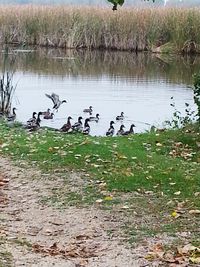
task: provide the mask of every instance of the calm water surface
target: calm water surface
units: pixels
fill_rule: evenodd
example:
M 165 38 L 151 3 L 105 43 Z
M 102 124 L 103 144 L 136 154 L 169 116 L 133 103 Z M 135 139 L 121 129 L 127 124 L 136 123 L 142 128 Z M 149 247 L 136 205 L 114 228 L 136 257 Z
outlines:
M 170 105 L 172 96 L 174 97 L 176 104 L 178 110 L 184 111 L 184 103 L 188 101 L 194 109 L 193 92 L 189 87 L 192 82 L 192 74 L 199 71 L 200 63 L 200 58 L 185 58 L 178 56 L 167 57 L 165 56 L 160 57 L 150 54 L 137 54 L 122 52 L 98 52 L 51 50 L 23 51 L 10 48 L 7 63 L 7 69 L 14 69 L 14 83 L 18 83 L 16 92 L 13 101 L 13 106 L 17 107 L 17 120 L 25 122 L 30 118 L 33 111 L 44 111 L 53 106 L 51 100 L 46 97 L 45 93 L 51 94 L 53 92 L 59 95 L 61 99 L 66 99 L 68 103 L 61 106 L 54 119 L 49 121 L 42 120 L 42 125 L 59 128 L 66 122 L 66 119 L 69 115 L 73 117 L 73 123 L 77 121 L 78 116 L 88 117 L 81 111 L 85 108 L 88 108 L 90 105 L 94 107 L 93 115 L 100 113 L 100 123 L 91 122 L 91 135 L 104 135 L 109 126 L 109 122 L 123 111 L 125 115 L 124 124 L 127 130 L 132 122 L 136 125 L 135 131 L 139 132 L 147 130 L 153 125 L 161 126 L 164 121 L 172 116 L 173 110 Z M 1 54 L 2 70 L 3 68 L 4 54 Z M 120 126 L 120 122 L 117 122 L 115 126 L 117 131 Z

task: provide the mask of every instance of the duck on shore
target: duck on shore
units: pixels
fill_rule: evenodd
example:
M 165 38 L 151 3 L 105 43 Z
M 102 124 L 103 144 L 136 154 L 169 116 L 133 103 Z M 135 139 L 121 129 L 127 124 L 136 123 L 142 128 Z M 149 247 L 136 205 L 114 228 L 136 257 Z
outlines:
M 52 95 L 46 94 L 45 95 L 52 100 L 53 104 L 54 104 L 53 109 L 58 111 L 58 109 L 61 105 L 63 103 L 67 103 L 67 101 L 65 100 L 60 101 L 62 100 L 60 100 L 58 95 L 54 93 L 50 94 Z
M 134 133 L 134 127 L 137 127 L 133 124 L 132 123 L 129 130 L 124 132 L 123 135 L 135 134 Z
M 85 121 L 84 125 L 83 134 L 84 134 L 88 135 L 90 132 L 90 126 L 88 122 L 90 121 L 88 117 Z
M 106 131 L 106 136 L 113 136 L 115 131 L 113 124 L 115 124 L 115 122 L 114 121 L 110 121 L 110 126 L 107 132 Z
M 125 131 L 124 130 L 125 126 L 122 124 L 120 127 L 120 128 L 117 133 L 118 134 L 115 134 L 119 136 L 124 135 Z
M 32 117 L 28 120 L 27 121 L 27 126 L 31 126 L 32 124 L 36 123 L 36 118 L 37 120 L 36 116 L 37 112 L 33 112 Z
M 116 119 L 117 120 L 123 120 L 124 118 L 124 112 L 121 112 L 121 115 L 117 116 Z
M 72 124 L 72 130 L 74 131 L 81 132 L 83 130 L 82 119 L 83 119 L 81 115 L 80 117 L 79 115 L 78 120 L 73 126 Z
M 99 116 L 101 116 L 97 113 L 95 117 L 89 117 L 89 120 L 92 121 L 98 122 L 99 120 Z
M 60 132 L 69 132 L 73 129 L 72 128 L 71 122 L 72 118 L 70 115 L 67 119 L 67 123 L 63 125 L 60 129 Z
M 42 114 L 42 112 L 38 112 L 38 115 L 36 121 L 34 122 L 28 127 L 29 131 L 32 131 L 30 132 L 38 130 L 40 127 L 41 118 L 40 117 Z
M 18 110 L 14 107 L 12 110 L 12 114 L 11 114 L 7 116 L 7 120 L 8 122 L 15 121 L 16 117 L 16 113 L 15 110 Z

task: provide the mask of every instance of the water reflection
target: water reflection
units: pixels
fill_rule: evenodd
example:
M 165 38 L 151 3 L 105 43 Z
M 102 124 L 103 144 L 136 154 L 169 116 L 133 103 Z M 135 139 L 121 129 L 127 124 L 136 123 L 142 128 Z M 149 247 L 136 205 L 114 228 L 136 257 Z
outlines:
M 192 90 L 187 87 L 191 85 L 193 73 L 198 72 L 200 64 L 200 57 L 163 56 L 159 56 L 154 54 L 142 53 L 137 54 L 125 52 L 117 52 L 61 50 L 51 50 L 41 49 L 32 51 L 9 48 L 9 53 L 7 63 L 8 68 L 15 68 L 15 81 L 18 82 L 16 96 L 14 100 L 18 110 L 18 119 L 22 121 L 26 121 L 34 111 L 44 110 L 52 106 L 50 100 L 45 97 L 45 93 L 50 93 L 55 92 L 63 98 L 69 100 L 67 104 L 62 106 L 53 121 L 42 123 L 55 127 L 61 127 L 68 115 L 72 115 L 76 122 L 78 115 L 84 115 L 81 111 L 91 105 L 94 106 L 94 113 L 100 113 L 101 119 L 98 123 L 91 123 L 92 130 L 92 134 L 104 135 L 109 125 L 109 121 L 116 117 L 123 110 L 125 114 L 125 124 L 128 128 L 133 121 L 136 125 L 136 132 L 143 131 L 153 124 L 160 124 L 166 119 L 170 117 L 173 111 L 170 107 L 170 97 L 174 96 L 178 109 L 184 110 L 184 103 L 188 102 L 193 105 L 193 97 Z M 1 67 L 3 70 L 3 64 L 5 57 L 3 53 L 1 55 Z M 121 125 L 117 122 L 116 129 Z

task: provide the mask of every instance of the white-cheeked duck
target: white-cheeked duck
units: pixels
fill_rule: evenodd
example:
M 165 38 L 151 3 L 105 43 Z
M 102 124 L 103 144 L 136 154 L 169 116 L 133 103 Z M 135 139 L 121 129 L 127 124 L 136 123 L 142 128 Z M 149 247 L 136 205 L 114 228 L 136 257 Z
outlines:
M 124 118 L 124 112 L 121 112 L 121 115 L 118 116 L 117 115 L 116 120 L 120 121 L 118 120 L 123 120 Z
M 120 127 L 120 128 L 117 133 L 118 134 L 115 134 L 119 136 L 124 135 L 125 131 L 124 130 L 125 126 L 122 124 Z
M 79 115 L 78 120 L 73 126 L 72 124 L 72 130 L 78 132 L 82 132 L 83 128 L 82 119 L 83 119 L 81 115 L 80 117 Z
M 83 130 L 83 134 L 84 134 L 88 135 L 90 132 L 90 126 L 88 122 L 90 121 L 88 117 L 85 121 Z
M 12 114 L 11 114 L 7 116 L 7 120 L 8 122 L 15 121 L 16 117 L 16 113 L 15 110 L 18 110 L 14 107 L 12 110 Z

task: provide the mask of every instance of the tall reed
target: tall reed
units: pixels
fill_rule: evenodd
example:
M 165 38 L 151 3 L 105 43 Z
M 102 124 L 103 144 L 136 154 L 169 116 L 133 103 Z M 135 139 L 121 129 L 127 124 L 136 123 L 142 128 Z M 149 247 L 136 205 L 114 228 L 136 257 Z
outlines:
M 200 35 L 199 31 L 200 25 L 200 9 L 196 8 L 190 9 L 162 8 L 159 9 L 155 8 L 142 9 L 130 8 L 128 9 L 124 8 L 114 13 L 109 8 L 61 6 L 39 6 L 28 5 L 24 6 L 0 6 L 0 43 L 32 45 L 67 48 L 109 49 L 142 51 L 145 50 L 151 50 L 153 46 L 159 46 L 169 42 L 173 43 L 178 51 L 182 50 L 187 42 L 192 42 L 196 45 L 200 44 Z

